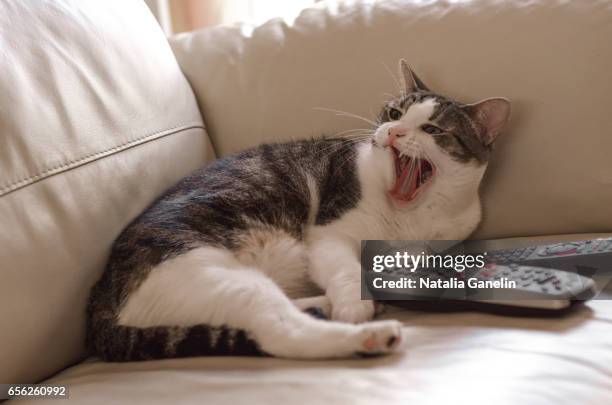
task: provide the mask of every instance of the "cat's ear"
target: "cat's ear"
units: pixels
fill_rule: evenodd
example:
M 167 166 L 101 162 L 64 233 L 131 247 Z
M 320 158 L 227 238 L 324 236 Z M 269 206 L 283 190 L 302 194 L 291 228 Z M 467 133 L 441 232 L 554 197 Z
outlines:
M 475 122 L 479 130 L 478 135 L 482 143 L 486 146 L 491 145 L 495 140 L 509 119 L 511 107 L 510 101 L 505 98 L 492 98 L 462 107 Z
M 408 94 L 421 90 L 422 91 L 429 91 L 429 89 L 415 73 L 404 59 L 401 59 L 399 63 L 400 78 L 403 91 Z

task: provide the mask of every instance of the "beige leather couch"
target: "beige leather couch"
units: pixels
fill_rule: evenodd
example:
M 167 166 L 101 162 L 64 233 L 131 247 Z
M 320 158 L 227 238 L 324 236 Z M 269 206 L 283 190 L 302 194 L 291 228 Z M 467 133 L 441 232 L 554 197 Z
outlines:
M 602 0 L 550 1 L 373 1 L 353 3 L 323 3 L 303 12 L 295 22 L 271 21 L 259 27 L 222 27 L 181 35 L 168 42 L 143 3 L 136 1 L 58 0 L 53 1 L 3 0 L 0 7 L 0 383 L 50 382 L 69 385 L 71 402 L 83 404 L 132 403 L 332 403 L 612 404 L 612 304 L 597 300 L 566 318 L 553 320 L 510 318 L 475 313 L 435 314 L 394 310 L 385 316 L 405 320 L 404 350 L 396 355 L 377 359 L 315 362 L 252 358 L 199 358 L 128 364 L 107 364 L 84 358 L 84 310 L 89 288 L 100 275 L 112 241 L 121 229 L 167 187 L 183 176 L 214 158 L 265 141 L 299 138 L 363 127 L 363 123 L 313 109 L 320 106 L 370 116 L 397 86 L 385 66 L 394 71 L 398 58 L 405 57 L 431 87 L 467 102 L 490 96 L 509 96 L 515 106 L 511 127 L 498 145 L 483 188 L 485 218 L 475 237 L 497 238 L 545 235 L 552 239 L 573 239 L 612 231 L 612 116 L 610 106 L 612 59 L 612 2 Z

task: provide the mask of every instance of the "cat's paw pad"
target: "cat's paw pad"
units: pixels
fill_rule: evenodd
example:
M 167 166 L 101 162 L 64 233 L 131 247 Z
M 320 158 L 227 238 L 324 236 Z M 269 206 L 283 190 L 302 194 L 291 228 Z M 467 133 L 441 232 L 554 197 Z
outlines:
M 373 301 L 367 300 L 357 300 L 351 301 L 341 302 L 333 305 L 332 312 L 332 320 L 349 323 L 362 323 L 373 319 L 375 313 L 375 309 Z
M 359 335 L 359 348 L 356 354 L 363 355 L 378 355 L 392 352 L 398 348 L 402 340 L 402 324 L 397 321 L 382 321 L 378 322 L 374 322 L 364 325 L 362 330 Z

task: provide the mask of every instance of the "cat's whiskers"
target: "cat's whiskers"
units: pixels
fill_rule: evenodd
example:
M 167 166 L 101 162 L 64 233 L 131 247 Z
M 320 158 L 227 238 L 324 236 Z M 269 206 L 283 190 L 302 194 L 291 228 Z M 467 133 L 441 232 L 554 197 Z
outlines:
M 428 161 L 433 165 L 433 162 L 430 156 L 426 150 L 419 145 L 420 149 L 419 151 L 420 155 Z
M 330 141 L 330 145 L 321 150 L 324 152 L 337 147 L 337 143 L 333 142 L 334 139 L 343 141 L 342 145 L 337 149 L 340 150 L 344 147 L 352 146 L 354 144 L 370 139 L 374 133 L 374 130 L 364 129 L 349 129 L 351 130 L 342 131 L 333 135 L 330 138 L 326 138 Z
M 346 163 L 354 159 L 353 158 L 353 157 L 349 155 L 348 155 L 338 164 L 334 171 L 334 174 L 338 172 Z
M 400 81 L 395 75 L 384 61 L 381 61 L 382 64 L 393 80 L 400 94 L 402 94 L 404 89 L 403 88 Z
M 347 134 L 352 135 L 350 134 L 357 135 L 367 135 L 372 136 L 375 132 L 375 131 L 371 129 L 360 128 L 358 129 L 351 129 L 339 132 L 333 135 L 332 137 L 344 137 L 343 135 Z
M 338 116 L 343 116 L 358 119 L 363 121 L 373 126 L 373 127 L 377 127 L 378 125 L 375 121 L 359 115 L 345 111 L 320 107 L 314 107 L 315 110 L 331 112 L 335 113 Z
M 361 139 L 347 139 L 339 146 L 334 145 L 335 149 L 333 149 L 334 147 L 331 147 L 326 150 L 322 150 L 323 153 L 333 153 L 340 154 L 344 153 L 346 149 L 350 149 L 351 148 L 355 145 L 363 142 L 363 140 Z
M 372 135 L 371 133 L 357 135 L 335 138 L 341 141 L 339 146 L 337 142 L 333 142 L 333 138 L 329 139 L 332 141 L 330 145 L 320 151 L 321 153 L 330 154 L 334 153 L 339 154 L 344 153 L 346 149 L 352 148 L 356 144 L 361 143 L 368 139 L 370 139 Z M 338 172 L 346 163 L 350 161 L 355 157 L 348 153 L 340 162 L 336 167 L 334 171 L 334 174 Z
M 340 140 L 342 143 L 335 142 L 334 139 L 330 139 L 330 144 L 319 150 L 320 153 L 327 155 L 334 153 L 342 153 L 344 149 L 349 148 L 358 143 L 363 142 L 363 139 L 346 137 L 347 138 L 336 138 L 336 140 Z
M 417 157 L 421 155 L 422 149 L 421 145 L 415 140 L 412 139 L 406 140 L 404 145 L 407 149 L 400 151 L 400 156 L 402 156 Z

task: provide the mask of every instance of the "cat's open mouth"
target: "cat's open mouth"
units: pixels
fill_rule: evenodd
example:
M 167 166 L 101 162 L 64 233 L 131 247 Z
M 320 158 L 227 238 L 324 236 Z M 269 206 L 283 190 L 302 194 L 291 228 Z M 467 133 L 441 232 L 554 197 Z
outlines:
M 435 172 L 434 166 L 427 160 L 423 158 L 416 158 L 401 154 L 395 147 L 391 147 L 394 159 L 396 179 L 393 187 L 389 192 L 391 197 L 402 202 L 411 202 L 418 196 L 431 181 Z

